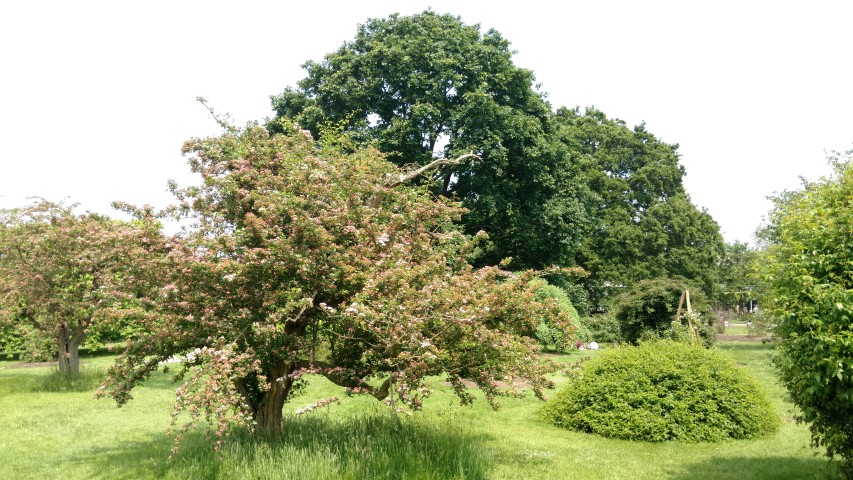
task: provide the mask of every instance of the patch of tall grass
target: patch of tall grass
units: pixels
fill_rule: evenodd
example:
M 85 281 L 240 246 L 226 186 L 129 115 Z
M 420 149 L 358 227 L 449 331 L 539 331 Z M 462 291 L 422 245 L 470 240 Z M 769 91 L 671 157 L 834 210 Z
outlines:
M 33 392 L 77 392 L 94 391 L 98 386 L 106 377 L 106 369 L 92 366 L 81 366 L 77 376 L 73 376 L 64 372 L 60 372 L 58 368 L 51 368 L 45 373 L 33 377 L 24 387 Z
M 246 435 L 231 439 L 217 456 L 205 439 L 204 433 L 198 432 L 185 438 L 178 453 L 169 466 L 165 477 L 209 479 L 227 478 L 264 479 L 484 479 L 492 467 L 491 453 L 467 428 L 451 425 L 440 425 L 409 417 L 399 418 L 389 414 L 366 414 L 347 418 L 292 416 L 285 419 L 285 432 L 280 438 L 268 439 Z

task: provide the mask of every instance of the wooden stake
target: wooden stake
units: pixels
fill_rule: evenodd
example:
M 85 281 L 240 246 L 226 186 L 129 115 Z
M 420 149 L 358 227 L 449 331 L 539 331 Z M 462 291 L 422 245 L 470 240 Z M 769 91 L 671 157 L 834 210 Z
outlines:
M 681 313 L 685 298 L 685 292 L 682 292 L 677 310 L 677 312 L 675 318 L 674 323 L 681 324 Z
M 692 313 L 692 309 L 690 299 L 689 290 L 684 290 L 683 294 L 686 298 L 687 311 L 688 313 Z

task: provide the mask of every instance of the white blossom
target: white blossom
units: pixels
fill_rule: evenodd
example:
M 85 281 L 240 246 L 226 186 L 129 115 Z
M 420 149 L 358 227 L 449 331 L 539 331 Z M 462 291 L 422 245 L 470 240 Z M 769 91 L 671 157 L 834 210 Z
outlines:
M 383 233 L 383 234 L 379 236 L 376 240 L 380 245 L 385 246 L 390 240 L 390 238 L 387 233 Z

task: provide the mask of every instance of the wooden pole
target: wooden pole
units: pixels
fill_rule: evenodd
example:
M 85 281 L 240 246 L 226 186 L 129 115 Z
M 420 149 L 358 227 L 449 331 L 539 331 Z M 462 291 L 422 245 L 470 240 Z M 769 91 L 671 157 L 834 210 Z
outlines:
M 692 309 L 690 299 L 689 290 L 684 290 L 683 294 L 686 298 L 687 311 L 688 313 L 692 313 Z
M 681 324 L 681 313 L 685 298 L 685 293 L 683 290 L 682 295 L 681 295 L 674 322 L 675 323 L 679 325 Z
M 694 329 L 692 322 L 692 308 L 689 294 L 689 290 L 684 290 L 683 295 L 686 299 L 687 310 L 688 314 L 687 318 L 690 338 L 696 342 L 699 342 L 699 338 L 698 331 Z

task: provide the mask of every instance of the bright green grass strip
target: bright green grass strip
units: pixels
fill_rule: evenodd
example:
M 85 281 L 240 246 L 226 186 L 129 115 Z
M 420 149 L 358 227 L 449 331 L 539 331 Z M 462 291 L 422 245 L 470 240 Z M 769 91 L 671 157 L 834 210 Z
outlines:
M 156 376 L 135 393 L 136 400 L 121 409 L 116 408 L 113 401 L 93 399 L 94 387 L 85 391 L 53 391 L 52 387 L 43 390 L 54 370 L 50 368 L 8 369 L 8 362 L 0 366 L 0 424 L 3 428 L 0 438 L 0 478 L 32 479 L 63 478 L 115 478 L 119 479 L 156 478 L 160 472 L 158 467 L 168 455 L 171 442 L 164 434 L 169 422 L 169 416 L 174 390 L 162 374 Z M 111 363 L 111 358 L 98 358 L 84 362 L 84 368 L 102 369 Z

